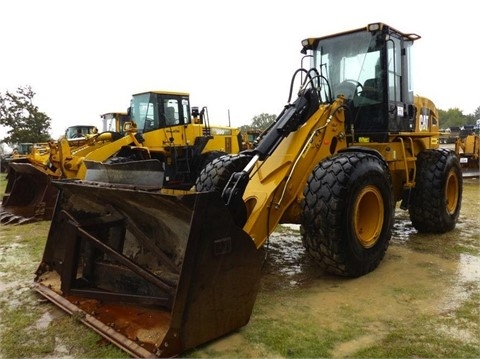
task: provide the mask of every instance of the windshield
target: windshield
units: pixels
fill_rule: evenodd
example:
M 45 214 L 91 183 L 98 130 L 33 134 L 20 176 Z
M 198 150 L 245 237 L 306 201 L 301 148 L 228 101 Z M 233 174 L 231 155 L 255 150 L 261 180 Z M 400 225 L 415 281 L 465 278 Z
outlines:
M 154 112 L 156 107 L 155 104 L 155 97 L 149 93 L 144 94 L 136 95 L 132 98 L 131 105 L 131 117 L 135 122 L 139 131 L 145 132 L 155 127 L 154 119 L 159 116 L 155 116 Z
M 352 99 L 354 95 L 362 90 L 362 87 L 369 84 L 369 79 L 372 85 L 375 79 L 381 80 L 381 73 L 380 60 L 381 48 L 376 46 L 376 36 L 369 32 L 364 32 L 350 33 L 343 35 L 319 40 L 312 52 L 313 58 L 313 66 L 327 79 L 334 97 L 342 94 L 346 97 Z
M 147 93 L 134 95 L 131 102 L 131 117 L 136 122 L 138 130 L 142 132 L 146 132 L 157 129 L 187 124 L 190 122 L 189 104 L 188 97 L 183 95 L 154 93 Z
M 67 128 L 65 137 L 68 139 L 72 139 L 85 137 L 87 135 L 96 133 L 96 130 L 95 126 L 72 126 L 68 128 Z

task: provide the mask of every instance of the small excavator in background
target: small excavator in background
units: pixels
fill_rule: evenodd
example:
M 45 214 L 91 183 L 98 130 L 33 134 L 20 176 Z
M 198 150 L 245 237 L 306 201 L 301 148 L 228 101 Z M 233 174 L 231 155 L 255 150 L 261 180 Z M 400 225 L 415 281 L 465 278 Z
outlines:
M 453 150 L 439 148 L 439 117 L 433 101 L 412 93 L 410 48 L 421 36 L 401 32 L 383 23 L 374 23 L 358 29 L 302 41 L 302 52 L 311 64 L 294 72 L 286 105 L 273 123 L 260 135 L 254 148 L 218 157 L 205 164 L 191 189 L 153 188 L 147 183 L 135 186 L 113 183 L 105 176 L 100 180 L 53 180 L 60 191 L 42 259 L 36 272 L 34 287 L 42 295 L 134 357 L 172 357 L 234 331 L 248 324 L 259 288 L 268 237 L 280 223 L 298 224 L 306 253 L 314 258 L 322 271 L 353 278 L 372 272 L 379 266 L 390 243 L 397 203 L 408 212 L 413 226 L 418 232 L 444 233 L 455 228 L 461 208 L 463 183 L 459 160 Z M 149 128 L 151 110 L 145 94 L 145 105 L 133 107 L 141 128 Z M 183 128 L 164 127 L 170 137 L 179 136 Z M 146 144 L 149 132 L 143 132 Z

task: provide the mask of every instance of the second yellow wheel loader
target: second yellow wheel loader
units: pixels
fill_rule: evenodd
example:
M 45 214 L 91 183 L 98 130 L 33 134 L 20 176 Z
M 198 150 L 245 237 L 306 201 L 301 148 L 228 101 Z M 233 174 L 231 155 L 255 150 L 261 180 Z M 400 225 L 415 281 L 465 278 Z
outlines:
M 192 190 L 152 191 L 146 188 L 119 185 L 100 181 L 54 181 L 60 192 L 42 260 L 36 273 L 35 287 L 38 292 L 135 357 L 172 357 L 238 329 L 248 323 L 257 293 L 266 250 L 264 243 L 279 223 L 300 223 L 302 239 L 307 253 L 316 259 L 321 269 L 343 276 L 357 277 L 373 271 L 381 262 L 391 239 L 396 203 L 409 212 L 413 226 L 420 232 L 442 233 L 454 229 L 460 212 L 462 196 L 462 176 L 459 162 L 455 152 L 438 148 L 439 124 L 437 111 L 432 101 L 412 94 L 409 64 L 410 47 L 420 36 L 399 31 L 381 22 L 339 34 L 303 40 L 302 51 L 311 61 L 310 67 L 297 70 L 294 74 L 289 98 L 285 107 L 272 125 L 261 134 L 255 147 L 237 154 L 218 157 L 204 167 Z
M 1 213 L 5 223 L 26 223 L 30 221 L 51 219 L 58 189 L 51 185 L 51 180 L 60 178 L 71 179 L 106 180 L 112 182 L 136 185 L 143 184 L 159 188 L 187 189 L 193 186 L 196 178 L 204 165 L 215 158 L 225 154 L 238 153 L 241 148 L 241 137 L 239 129 L 225 126 L 211 125 L 205 106 L 201 111 L 196 107 L 191 107 L 188 93 L 165 91 L 152 91 L 132 95 L 130 113 L 110 113 L 102 115 L 103 125 L 107 130 L 90 136 L 82 136 L 83 128 L 78 127 L 79 133 L 67 130 L 65 138 L 50 143 L 50 154 L 48 163 L 43 164 L 28 160 L 11 166 L 6 192 L 3 198 Z
M 459 158 L 461 166 L 462 172 L 464 178 L 480 177 L 480 134 L 475 132 L 462 130 L 456 140 L 455 145 L 455 152 Z
M 0 224 L 17 224 L 26 223 L 39 218 L 50 219 L 52 215 L 57 192 L 56 188 L 50 185 L 51 179 L 60 178 L 61 173 L 52 162 L 58 142 L 52 140 L 48 143 L 28 144 L 28 152 L 18 158 L 12 158 L 7 167 L 7 185 L 1 201 L 0 212 Z M 95 135 L 96 126 L 84 125 L 69 126 L 65 131 L 64 140 L 70 148 L 76 148 L 85 145 L 86 141 Z

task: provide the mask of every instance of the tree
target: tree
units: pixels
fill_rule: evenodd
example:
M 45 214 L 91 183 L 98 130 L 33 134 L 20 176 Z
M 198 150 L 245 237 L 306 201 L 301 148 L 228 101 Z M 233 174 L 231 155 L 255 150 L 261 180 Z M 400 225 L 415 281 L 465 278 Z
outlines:
M 33 104 L 33 100 L 35 93 L 30 86 L 18 87 L 16 94 L 8 91 L 4 95 L 0 93 L 0 125 L 7 127 L 7 135 L 1 142 L 10 143 L 18 143 L 33 142 L 31 143 L 47 142 L 50 138 L 49 131 L 51 128 L 51 118 L 39 110 L 37 106 Z
M 241 132 L 245 133 L 249 130 L 260 130 L 262 131 L 268 128 L 275 120 L 277 116 L 272 114 L 264 113 L 261 114 L 253 117 L 253 118 L 250 125 L 244 125 L 240 127 Z
M 477 108 L 474 113 L 474 117 L 476 121 L 477 120 L 480 119 L 480 106 L 478 107 Z
M 461 110 L 457 108 L 451 108 L 446 111 L 440 110 L 439 111 L 440 123 L 440 127 L 444 129 L 451 127 L 460 127 L 466 124 L 468 120 Z
M 262 114 L 255 116 L 252 120 L 251 125 L 251 129 L 258 130 L 264 130 L 270 126 L 275 120 L 277 116 L 275 115 L 270 114 L 266 113 L 262 113 Z

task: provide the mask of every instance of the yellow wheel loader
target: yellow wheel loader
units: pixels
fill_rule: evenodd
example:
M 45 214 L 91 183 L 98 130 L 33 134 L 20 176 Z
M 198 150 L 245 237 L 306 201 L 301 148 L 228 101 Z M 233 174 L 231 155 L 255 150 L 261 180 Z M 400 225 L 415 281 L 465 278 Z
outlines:
M 0 158 L 0 169 L 2 173 L 8 172 L 9 163 L 14 162 L 25 160 L 32 155 L 32 151 L 36 151 L 36 155 L 41 154 L 40 160 L 42 160 L 44 152 L 43 150 L 48 148 L 48 144 L 44 143 L 19 143 L 13 150 L 10 154 L 2 155 Z
M 77 125 L 68 127 L 59 141 L 52 140 L 48 143 L 36 144 L 30 144 L 28 154 L 9 161 L 7 171 L 7 186 L 3 195 L 0 210 L 0 223 L 5 224 L 20 224 L 42 219 L 51 219 L 58 189 L 50 185 L 51 179 L 64 177 L 58 164 L 60 160 L 57 154 L 60 140 L 70 149 L 77 149 L 94 141 L 98 134 L 94 125 Z
M 461 131 L 455 142 L 455 152 L 459 158 L 461 166 L 462 172 L 464 178 L 480 177 L 480 134 L 470 131 Z
M 235 128 L 210 124 L 207 108 L 190 107 L 189 94 L 180 92 L 152 91 L 133 95 L 128 114 L 137 127 L 137 142 L 129 146 L 123 146 L 112 156 L 105 161 L 101 162 L 92 157 L 86 158 L 85 164 L 88 169 L 86 180 L 102 180 L 103 176 L 120 178 L 124 176 L 122 183 L 138 184 L 137 180 L 141 180 L 144 176 L 138 172 L 129 170 L 131 165 L 137 168 L 144 163 L 156 161 L 161 164 L 162 172 L 156 183 L 149 183 L 153 186 L 159 186 L 172 189 L 188 189 L 192 187 L 202 168 L 213 159 L 226 154 L 238 154 L 241 149 L 242 141 L 240 130 Z
M 253 130 L 248 130 L 244 133 L 242 135 L 243 139 L 242 146 L 242 150 L 253 149 L 256 145 L 258 137 L 262 134 L 263 131 L 258 129 L 251 129 Z
M 130 118 L 127 112 L 112 112 L 110 113 L 106 113 L 101 115 L 102 121 L 102 127 L 103 132 L 107 131 L 116 132 L 123 132 L 126 123 L 130 122 Z
M 113 182 L 136 185 L 141 184 L 157 187 L 187 189 L 193 186 L 200 171 L 206 163 L 224 154 L 237 153 L 241 150 L 241 135 L 238 129 L 225 126 L 210 125 L 207 108 L 200 110 L 196 107 L 190 107 L 189 94 L 165 91 L 153 91 L 132 95 L 130 113 L 109 113 L 101 115 L 106 131 L 89 135 L 85 129 L 79 126 L 67 130 L 64 138 L 50 143 L 50 155 L 47 165 L 32 161 L 12 164 L 6 192 L 3 198 L 1 212 L 2 223 L 26 223 L 36 220 L 47 220 L 51 219 L 58 189 L 50 184 L 52 179 L 64 178 L 69 179 L 108 180 Z
M 263 132 L 254 148 L 216 158 L 204 167 L 192 190 L 155 190 L 100 181 L 54 181 L 60 192 L 43 256 L 34 281 L 38 292 L 134 357 L 171 357 L 232 332 L 248 323 L 258 290 L 267 248 L 263 245 L 279 223 L 300 223 L 302 239 L 307 253 L 316 259 L 320 269 L 343 276 L 358 277 L 373 271 L 381 262 L 391 239 L 396 203 L 409 212 L 413 226 L 420 232 L 442 233 L 453 229 L 458 219 L 462 200 L 462 174 L 455 152 L 438 148 L 439 127 L 437 110 L 431 100 L 413 95 L 409 67 L 410 47 L 420 36 L 398 31 L 383 23 L 375 23 L 362 28 L 334 35 L 303 40 L 302 51 L 311 61 L 310 67 L 295 71 L 287 104 L 271 126 Z

